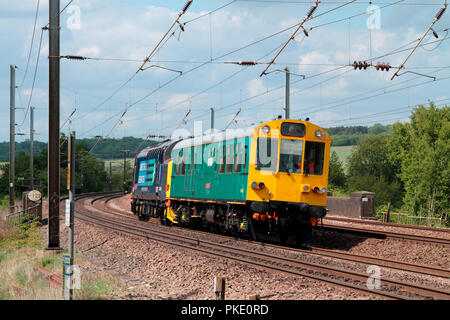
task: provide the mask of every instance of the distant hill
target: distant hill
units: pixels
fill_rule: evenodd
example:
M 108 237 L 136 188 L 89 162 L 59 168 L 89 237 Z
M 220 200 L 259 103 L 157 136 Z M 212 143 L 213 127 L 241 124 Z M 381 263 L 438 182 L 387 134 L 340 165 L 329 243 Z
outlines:
M 0 162 L 9 162 L 9 142 L 0 142 Z M 15 146 L 15 152 L 16 156 L 21 152 L 26 152 L 24 153 L 29 154 L 30 146 L 30 142 L 28 139 L 27 141 L 18 143 L 16 141 Z M 43 149 L 47 147 L 47 143 L 40 142 L 35 140 L 34 145 L 34 149 L 36 154 L 37 154 Z
M 138 152 L 147 146 L 155 143 L 155 141 L 146 141 L 142 138 L 126 137 L 119 139 L 105 139 L 99 142 L 91 154 L 97 158 L 106 159 L 113 159 L 122 158 L 124 154 L 119 151 L 122 150 L 131 150 L 129 157 L 134 157 L 134 153 L 139 146 Z M 0 162 L 9 162 L 9 142 L 0 142 Z M 29 155 L 30 143 L 28 139 L 26 142 L 15 143 L 15 150 L 16 156 L 22 151 Z M 34 146 L 35 153 L 37 154 L 47 147 L 47 143 L 35 141 Z M 87 145 L 89 149 L 97 142 L 97 139 L 81 139 L 76 142 L 83 142 Z M 67 143 L 63 146 L 67 148 Z
M 354 126 L 344 127 L 344 126 L 328 128 L 325 130 L 330 134 L 332 141 L 332 146 L 351 146 L 356 145 L 363 139 L 367 137 L 372 135 L 389 134 L 392 129 L 392 125 L 386 125 L 376 124 L 371 127 L 359 126 Z
M 386 134 L 391 133 L 392 125 L 387 125 L 376 124 L 371 127 L 360 126 L 338 127 L 333 127 L 326 129 L 331 136 L 332 142 L 332 146 L 350 146 L 357 145 L 359 141 L 371 135 Z M 115 159 L 122 158 L 123 154 L 119 150 L 131 150 L 129 157 L 134 157 L 134 153 L 139 146 L 138 152 L 147 146 L 155 143 L 155 141 L 145 141 L 141 138 L 129 137 L 124 137 L 120 139 L 105 139 L 99 142 L 91 154 L 99 159 Z M 5 162 L 9 161 L 9 142 L 0 142 L 0 162 Z M 21 152 L 29 153 L 29 140 L 16 144 L 16 156 Z M 34 143 L 35 152 L 38 153 L 42 150 L 47 147 L 47 143 L 36 141 Z M 85 142 L 89 149 L 97 142 L 97 139 L 81 139 L 76 142 Z

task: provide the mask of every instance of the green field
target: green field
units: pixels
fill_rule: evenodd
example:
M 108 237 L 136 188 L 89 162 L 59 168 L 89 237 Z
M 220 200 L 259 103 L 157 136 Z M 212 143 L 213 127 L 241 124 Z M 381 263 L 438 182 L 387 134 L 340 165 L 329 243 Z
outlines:
M 343 163 L 345 168 L 347 167 L 347 160 L 351 153 L 354 146 L 335 146 L 331 147 L 331 152 L 335 151 L 337 154 L 339 158 Z
M 105 165 L 105 169 L 108 173 L 109 175 L 109 164 L 111 161 L 111 165 L 113 174 L 116 173 L 123 173 L 123 159 L 114 159 L 112 160 L 103 160 Z M 128 158 L 127 160 L 128 170 L 133 167 L 134 163 L 134 158 Z

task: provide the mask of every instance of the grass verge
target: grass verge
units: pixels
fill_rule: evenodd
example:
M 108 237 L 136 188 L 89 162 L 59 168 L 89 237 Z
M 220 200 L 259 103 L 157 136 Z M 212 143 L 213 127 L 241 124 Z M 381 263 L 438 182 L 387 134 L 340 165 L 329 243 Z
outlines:
M 0 225 L 0 300 L 62 300 L 62 286 L 56 283 L 48 281 L 43 273 L 36 270 L 36 266 L 50 270 L 53 274 L 62 275 L 62 252 L 56 253 L 44 250 L 43 240 L 40 235 L 41 224 L 37 222 L 26 224 L 16 227 L 8 226 L 2 221 Z M 80 300 L 111 299 L 116 293 L 121 291 L 122 282 L 106 274 L 92 273 L 82 266 L 90 263 L 75 253 L 75 264 L 81 267 L 81 288 L 74 291 L 74 298 Z

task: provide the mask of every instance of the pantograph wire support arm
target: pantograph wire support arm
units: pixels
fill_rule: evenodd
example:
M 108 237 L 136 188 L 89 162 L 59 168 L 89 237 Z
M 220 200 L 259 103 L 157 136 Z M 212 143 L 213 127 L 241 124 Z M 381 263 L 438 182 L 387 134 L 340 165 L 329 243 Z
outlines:
M 316 0 L 315 4 L 312 6 L 302 21 L 297 28 L 286 42 L 271 61 L 265 69 L 260 75 L 260 77 L 264 75 L 269 68 L 275 61 L 287 45 L 295 36 L 298 31 L 302 28 L 303 28 L 303 24 L 310 18 L 313 13 L 317 8 L 319 4 L 319 0 Z
M 136 72 L 137 73 L 142 70 L 145 64 L 150 61 L 150 59 L 152 56 L 156 51 L 160 45 L 167 36 L 172 29 L 179 21 L 179 20 L 182 16 L 188 9 L 192 3 L 194 1 L 192 0 L 188 0 L 188 1 L 178 15 L 177 19 L 175 20 L 168 30 L 161 39 L 155 47 L 148 56 L 147 56 L 142 64 Z
M 435 23 L 439 20 L 444 13 L 447 7 L 447 2 L 446 0 L 443 6 L 436 15 L 431 24 L 423 35 L 420 39 L 419 41 L 409 54 L 404 61 L 399 67 L 397 71 L 394 74 L 391 79 L 392 81 L 396 76 L 400 76 L 399 75 L 400 70 L 404 68 L 404 66 L 408 60 L 412 55 L 417 48 L 421 43 L 432 28 Z

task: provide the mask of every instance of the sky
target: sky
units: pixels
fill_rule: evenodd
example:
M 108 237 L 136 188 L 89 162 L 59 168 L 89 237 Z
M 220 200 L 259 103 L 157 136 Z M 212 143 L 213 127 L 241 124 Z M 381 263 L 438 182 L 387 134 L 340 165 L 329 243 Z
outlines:
M 391 78 L 428 28 L 445 1 L 441 0 L 387 0 L 371 2 L 339 0 L 321 1 L 312 16 L 303 24 L 308 36 L 301 29 L 282 51 L 264 76 L 260 75 L 295 30 L 315 1 L 305 0 L 195 0 L 179 20 L 184 30 L 177 23 L 141 72 L 135 73 L 178 16 L 187 1 L 117 0 L 73 0 L 61 15 L 61 56 L 76 55 L 92 58 L 84 61 L 61 59 L 61 126 L 75 109 L 77 110 L 61 131 L 75 131 L 78 138 L 134 136 L 144 138 L 150 134 L 170 136 L 175 128 L 192 131 L 197 120 L 205 131 L 210 125 L 210 107 L 216 108 L 215 128 L 220 129 L 254 126 L 284 114 L 285 94 L 285 73 L 279 71 L 289 67 L 291 74 L 291 119 L 306 119 L 323 127 L 358 125 L 370 126 L 376 123 L 388 124 L 407 121 L 413 107 L 433 100 L 439 108 L 450 102 L 450 75 L 449 8 L 433 27 L 439 38 L 435 38 L 430 32 L 409 59 L 398 77 Z M 48 140 L 48 32 L 40 29 L 48 23 L 48 0 L 40 0 L 34 39 L 33 32 L 38 0 L 9 1 L 0 0 L 0 100 L 3 106 L 0 110 L 0 141 L 9 141 L 10 64 L 16 65 L 16 123 L 17 141 L 29 140 L 29 105 L 35 107 L 35 140 Z M 365 70 L 354 69 L 351 65 L 355 61 L 389 63 L 393 68 L 383 71 L 370 67 Z M 232 63 L 239 61 L 258 61 L 256 66 L 243 66 Z M 68 3 L 61 0 L 61 10 Z M 181 122 L 190 109 L 189 116 Z

